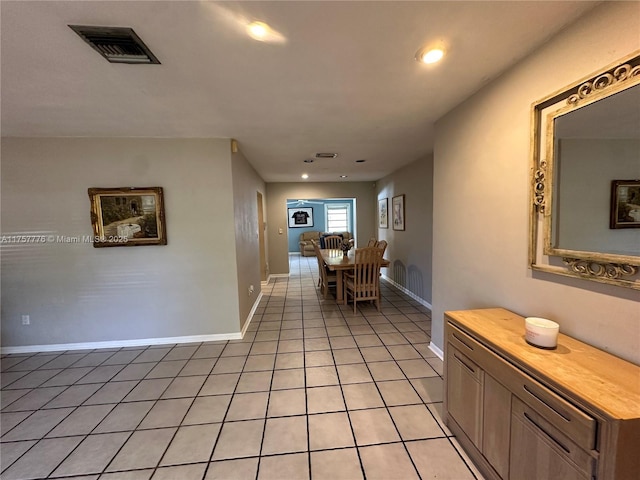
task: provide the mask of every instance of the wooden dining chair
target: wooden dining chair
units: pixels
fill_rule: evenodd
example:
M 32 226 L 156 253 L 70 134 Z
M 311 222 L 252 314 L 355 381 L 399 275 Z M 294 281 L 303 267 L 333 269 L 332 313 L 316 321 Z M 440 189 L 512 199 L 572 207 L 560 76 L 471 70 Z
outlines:
M 324 237 L 324 244 L 326 249 L 340 249 L 342 245 L 343 240 L 341 236 L 335 235 L 329 235 L 331 236 Z
M 375 247 L 377 245 L 377 241 L 375 237 L 371 237 L 368 242 L 367 247 Z
M 326 299 L 331 285 L 337 285 L 337 273 L 329 270 L 325 264 L 318 244 L 315 240 L 312 240 L 318 263 L 318 270 L 319 274 L 318 287 L 320 288 L 324 298 Z
M 343 273 L 343 279 L 344 297 L 347 302 L 350 294 L 353 299 L 354 307 L 354 315 L 357 311 L 357 302 L 365 300 L 375 301 L 377 309 L 380 312 L 380 270 L 383 257 L 382 250 L 376 247 L 366 247 L 355 250 L 355 258 L 354 269 L 352 273 L 346 272 Z
M 388 244 L 387 241 L 383 240 L 376 242 L 376 247 L 382 250 L 382 255 L 384 255 L 386 249 Z

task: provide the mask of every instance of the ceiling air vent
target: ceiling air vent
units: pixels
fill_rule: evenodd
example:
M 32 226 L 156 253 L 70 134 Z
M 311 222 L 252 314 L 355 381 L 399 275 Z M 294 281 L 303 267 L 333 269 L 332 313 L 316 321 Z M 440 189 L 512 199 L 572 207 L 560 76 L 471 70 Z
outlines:
M 111 27 L 68 25 L 73 30 L 108 61 L 112 63 L 145 64 L 160 64 L 160 62 L 151 52 L 132 28 L 122 27 Z
M 325 159 L 330 158 L 335 158 L 339 155 L 336 153 L 316 153 L 315 156 L 317 158 L 321 158 Z

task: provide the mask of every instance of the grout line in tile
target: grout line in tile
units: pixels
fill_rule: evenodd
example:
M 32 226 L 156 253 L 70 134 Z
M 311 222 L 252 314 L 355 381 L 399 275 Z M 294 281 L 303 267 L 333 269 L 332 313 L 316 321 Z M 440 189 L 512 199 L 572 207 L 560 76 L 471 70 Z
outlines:
M 262 455 L 266 429 L 268 410 L 271 400 L 271 390 L 275 369 L 275 361 L 280 351 L 280 342 L 283 341 L 282 332 L 291 329 L 302 329 L 302 343 L 301 352 L 303 359 L 303 365 L 305 397 L 305 411 L 307 434 L 307 454 L 309 473 L 311 475 L 311 466 L 309 424 L 309 415 L 316 415 L 308 413 L 308 387 L 306 372 L 308 366 L 307 357 L 308 352 L 325 351 L 330 351 L 334 369 L 336 369 L 335 350 L 329 340 L 340 337 L 354 339 L 355 347 L 362 358 L 362 362 L 367 366 L 367 370 L 371 376 L 370 362 L 362 357 L 362 347 L 355 342 L 354 335 L 358 335 L 356 326 L 363 325 L 370 327 L 373 331 L 362 334 L 375 335 L 385 349 L 390 355 L 391 359 L 386 361 L 392 362 L 402 373 L 403 379 L 409 382 L 413 390 L 420 400 L 420 404 L 427 405 L 417 391 L 415 387 L 390 351 L 391 344 L 387 345 L 380 336 L 388 333 L 399 334 L 402 339 L 417 352 L 419 359 L 428 360 L 422 353 L 414 347 L 420 342 L 413 342 L 407 337 L 414 331 L 429 335 L 430 331 L 426 323 L 418 323 L 420 317 L 411 317 L 407 315 L 426 314 L 425 322 L 430 322 L 430 316 L 423 311 L 423 307 L 412 302 L 391 287 L 383 285 L 381 289 L 383 311 L 379 314 L 365 306 L 358 308 L 358 313 L 354 316 L 347 308 L 325 304 L 318 294 L 313 279 L 314 271 L 309 261 L 297 261 L 293 260 L 290 278 L 278 279 L 268 287 L 263 289 L 267 301 L 261 301 L 259 307 L 259 316 L 249 330 L 252 335 L 250 342 L 235 342 L 250 344 L 249 351 L 245 354 L 236 357 L 244 357 L 243 367 L 239 374 L 221 423 L 221 427 L 209 458 L 209 464 L 213 461 L 213 453 L 218 444 L 222 427 L 225 423 L 233 421 L 227 419 L 233 397 L 237 394 L 240 379 L 244 371 L 253 346 L 262 341 L 276 341 L 276 350 L 274 354 L 274 366 L 270 369 L 271 379 L 268 394 L 260 448 L 260 453 L 257 458 L 289 454 Z M 179 377 L 181 373 L 203 343 L 199 343 L 184 364 L 176 374 L 168 377 L 162 377 L 172 379 L 147 412 L 134 431 L 138 431 L 141 424 L 156 404 L 160 401 L 162 396 L 178 377 L 185 378 L 201 375 L 192 374 Z M 276 321 L 278 334 L 275 340 L 256 338 L 258 331 L 276 331 L 259 327 L 276 327 L 267 323 Z M 117 372 L 106 382 L 95 382 L 103 385 L 117 383 L 111 379 L 128 365 L 132 365 L 135 360 L 153 347 L 148 345 L 146 348 L 140 348 L 140 352 L 126 363 L 113 365 L 122 365 L 122 369 Z M 313 338 L 326 339 L 328 343 L 326 350 L 308 350 L 306 342 Z M 342 381 L 338 375 L 338 383 L 349 421 L 352 435 L 355 441 L 355 433 L 344 393 Z M 332 319 L 331 326 L 343 325 L 347 327 L 348 333 L 329 334 L 327 321 Z M 372 380 L 383 402 L 384 407 L 391 419 L 398 434 L 398 429 L 391 415 L 387 403 L 382 396 L 376 380 L 372 376 Z M 230 343 L 226 342 L 222 350 L 215 359 L 206 377 L 211 379 L 212 372 Z M 137 349 L 133 348 L 114 349 L 111 354 L 98 365 L 94 366 L 85 376 L 89 374 L 98 366 L 102 365 L 119 352 Z M 185 419 L 204 385 L 205 380 L 194 397 L 190 395 L 191 401 L 180 423 Z M 105 350 L 98 349 L 87 352 L 70 365 L 64 367 L 63 371 L 72 367 L 92 352 L 105 352 Z M 44 364 L 32 370 L 49 370 L 45 367 L 65 352 L 61 352 Z M 152 363 L 163 362 L 174 348 L 187 345 L 174 345 L 158 360 Z M 407 325 L 413 325 L 410 330 L 401 331 L 396 326 L 397 322 Z M 158 468 L 162 458 L 171 444 L 170 440 L 154 468 Z M 435 417 L 435 412 L 428 408 L 429 412 L 442 432 L 442 427 Z M 124 402 L 125 395 L 114 407 L 122 403 L 144 402 L 149 400 L 135 400 L 131 402 Z M 8 370 L 35 356 L 31 355 L 11 366 Z M 356 443 L 356 448 L 361 469 L 364 475 L 362 460 Z M 295 316 L 300 318 L 300 324 L 293 323 L 285 324 L 288 320 L 295 320 Z M 389 325 L 389 328 L 379 328 L 380 332 L 373 327 L 380 324 Z M 70 387 L 68 386 L 47 403 L 51 402 Z M 131 390 L 139 385 L 145 378 L 137 380 Z M 272 418 L 286 418 L 292 415 L 283 415 Z M 83 402 L 72 410 L 70 414 L 85 403 Z M 405 443 L 399 434 L 400 441 L 391 443 Z M 316 328 L 323 330 L 314 330 L 311 338 L 307 336 Z M 109 463 L 119 454 L 119 450 L 114 455 Z M 212 424 L 220 422 L 205 422 L 200 424 Z M 54 409 L 45 409 L 41 407 L 34 411 Z M 317 412 L 318 416 L 327 412 Z M 177 432 L 179 425 L 174 433 L 174 439 Z M 322 334 L 316 338 L 316 332 Z M 210 464 L 204 472 L 205 476 Z M 130 469 L 134 471 L 140 469 Z

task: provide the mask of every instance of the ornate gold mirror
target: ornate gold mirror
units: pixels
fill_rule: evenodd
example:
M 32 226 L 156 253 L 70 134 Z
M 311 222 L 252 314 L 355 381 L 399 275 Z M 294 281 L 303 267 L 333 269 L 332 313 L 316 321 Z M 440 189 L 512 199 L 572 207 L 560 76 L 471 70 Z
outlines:
M 532 108 L 532 172 L 529 264 L 532 269 L 632 288 L 640 288 L 640 52 L 636 52 L 613 65 L 535 103 Z

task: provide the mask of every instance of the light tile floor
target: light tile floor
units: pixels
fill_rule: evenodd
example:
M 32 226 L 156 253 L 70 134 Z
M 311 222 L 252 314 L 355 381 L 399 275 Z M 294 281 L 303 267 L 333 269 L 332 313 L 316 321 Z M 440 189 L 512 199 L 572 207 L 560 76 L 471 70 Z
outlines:
M 430 312 L 412 299 L 383 283 L 382 313 L 365 303 L 354 316 L 352 307 L 338 307 L 333 299 L 324 300 L 316 289 L 317 263 L 314 257 L 292 256 L 290 278 L 278 278 L 263 289 L 263 297 L 243 341 L 234 341 L 2 356 L 0 464 L 2 480 L 52 478 L 99 479 L 176 479 L 398 479 L 431 478 L 459 480 L 481 478 L 441 420 L 442 400 L 442 362 L 429 350 Z

